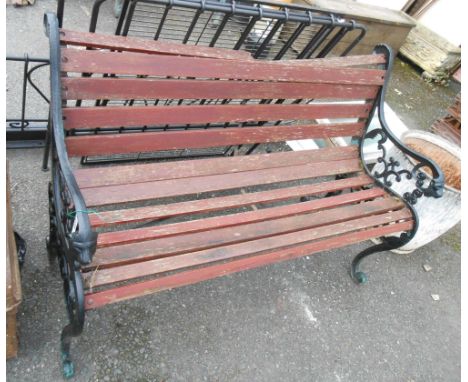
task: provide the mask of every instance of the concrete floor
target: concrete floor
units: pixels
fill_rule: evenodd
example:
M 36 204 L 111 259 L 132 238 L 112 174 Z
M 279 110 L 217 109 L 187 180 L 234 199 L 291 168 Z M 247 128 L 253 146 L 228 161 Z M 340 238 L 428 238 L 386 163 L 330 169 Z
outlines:
M 367 260 L 363 266 L 370 277 L 369 285 L 357 287 L 348 276 L 349 263 L 355 254 L 371 243 L 366 243 L 262 268 L 109 306 L 88 314 L 83 335 L 72 345 L 77 381 L 355 381 L 460 381 L 460 230 L 459 225 L 439 239 L 409 255 L 381 254 Z M 61 282 L 56 264 L 51 266 L 47 260 L 44 240 L 48 230 L 47 185 L 50 175 L 40 171 L 41 150 L 7 150 L 10 167 L 15 229 L 26 239 L 28 246 L 26 263 L 22 272 L 23 300 L 19 313 L 20 348 L 18 357 L 7 362 L 7 381 L 58 381 L 62 379 L 59 364 L 59 333 L 66 321 Z M 388 95 L 389 104 L 410 127 L 428 128 L 434 119 L 443 114 L 460 87 L 454 83 L 447 88 L 423 83 L 413 69 L 398 62 L 390 88 L 403 92 Z M 45 9 L 54 9 L 55 1 L 41 0 L 31 7 L 21 8 L 7 7 L 7 53 L 15 54 L 47 55 L 47 42 L 42 31 L 42 15 Z M 65 23 L 71 29 L 85 29 L 92 1 L 68 1 Z M 101 20 L 111 29 L 113 22 L 110 3 L 105 5 L 108 18 Z M 48 112 L 42 106 L 32 106 L 33 113 Z M 15 74 L 7 77 L 11 87 L 16 83 Z M 9 97 L 13 105 L 17 93 L 12 90 Z M 429 273 L 423 270 L 424 263 L 433 267 Z M 430 294 L 439 294 L 440 300 L 434 301 Z M 413 96 L 417 88 L 423 96 Z

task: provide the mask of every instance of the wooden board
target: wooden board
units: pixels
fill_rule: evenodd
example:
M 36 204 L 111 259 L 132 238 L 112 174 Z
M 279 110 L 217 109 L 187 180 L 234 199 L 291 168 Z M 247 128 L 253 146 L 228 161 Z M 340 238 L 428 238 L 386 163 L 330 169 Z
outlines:
M 178 273 L 147 281 L 132 284 L 98 292 L 89 291 L 85 296 L 85 310 L 95 309 L 105 305 L 174 288 L 192 284 L 237 272 L 309 255 L 326 250 L 339 248 L 369 239 L 404 231 L 411 230 L 413 222 L 404 222 L 385 226 L 363 230 L 291 247 L 250 257 L 238 259 L 225 264 L 218 264 Z
M 187 178 L 199 176 L 234 173 L 261 169 L 292 166 L 293 165 L 358 158 L 359 154 L 357 145 L 341 147 L 337 146 L 324 148 L 317 150 L 292 151 L 229 157 L 223 157 L 152 163 L 84 168 L 76 169 L 74 174 L 80 189 L 94 187 L 172 179 Z
M 175 179 L 141 183 L 112 186 L 98 188 L 89 188 L 82 190 L 86 205 L 90 207 L 149 200 L 159 198 L 170 197 L 233 189 L 256 185 L 263 185 L 302 179 L 361 171 L 361 162 L 357 159 L 337 161 L 313 163 L 301 165 L 236 173 L 221 175 L 214 175 L 191 178 L 189 188 L 185 179 Z
M 102 248 L 97 250 L 91 265 L 84 267 L 84 270 L 91 272 L 89 277 L 93 277 L 93 286 L 101 285 L 100 276 L 103 283 L 117 282 L 129 278 L 138 277 L 224 260 L 229 260 L 236 257 L 250 255 L 336 235 L 411 218 L 410 210 L 404 209 L 399 211 L 385 212 L 402 207 L 401 203 L 390 203 L 386 199 L 304 214 L 237 226 L 235 229 L 225 228 L 186 234 L 135 243 Z
M 250 54 L 246 51 L 207 47 L 196 45 L 185 45 L 163 41 L 157 41 L 132 37 L 82 32 L 60 29 L 60 40 L 63 44 L 115 50 L 122 51 L 155 54 L 161 54 L 182 56 L 230 59 L 241 59 L 248 60 L 252 58 Z
M 250 211 L 187 221 L 179 223 L 168 224 L 152 227 L 142 228 L 100 233 L 98 237 L 98 248 L 118 245 L 157 239 L 180 234 L 204 231 L 225 227 L 232 227 L 244 224 L 263 221 L 315 211 L 327 208 L 335 208 L 340 206 L 372 199 L 386 195 L 383 189 L 375 188 L 372 189 L 359 191 L 326 198 L 318 199 L 297 204 L 293 204 Z M 393 200 L 391 201 L 385 201 L 385 206 L 398 206 Z
M 305 99 L 331 99 L 335 98 L 344 99 L 371 99 L 375 97 L 379 89 L 376 85 L 315 84 L 295 82 L 226 81 L 214 80 L 168 79 L 142 78 L 116 78 L 70 77 L 62 79 L 62 98 L 67 99 L 105 99 L 109 100 L 146 99 Z
M 215 128 L 183 131 L 169 131 L 97 135 L 72 136 L 65 139 L 69 156 L 84 156 L 157 151 L 166 150 L 189 149 L 260 143 L 279 142 L 291 140 L 311 139 L 337 137 L 361 136 L 364 128 L 364 122 L 344 124 L 298 125 L 293 125 L 254 127 Z
M 21 282 L 18 259 L 16 249 L 16 244 L 14 236 L 12 215 L 8 161 L 7 160 L 6 179 L 6 239 L 6 249 L 5 262 L 6 286 L 6 359 L 16 357 L 18 349 L 18 340 L 16 324 L 16 317 L 17 309 L 22 300 L 22 293 Z
M 207 78 L 268 81 L 324 83 L 338 84 L 383 85 L 385 71 L 376 69 L 370 69 L 339 67 L 321 67 L 290 65 L 257 60 L 245 61 L 239 61 L 191 57 L 152 55 L 136 53 L 118 53 L 87 50 L 69 49 L 61 49 L 61 70 L 67 72 L 113 74 L 143 75 L 150 76 Z
M 155 221 L 171 217 L 210 212 L 247 206 L 281 201 L 306 196 L 311 196 L 322 193 L 334 192 L 340 190 L 363 187 L 372 184 L 374 181 L 366 175 L 358 176 L 340 180 L 324 182 L 314 184 L 256 192 L 227 196 L 212 197 L 208 199 L 196 200 L 145 207 L 140 207 L 127 209 L 104 211 L 89 216 L 92 227 L 104 227 L 122 224 L 154 220 Z
M 367 118 L 372 106 L 371 102 L 363 104 L 279 104 L 211 105 L 152 106 L 112 107 L 83 107 L 65 108 L 63 112 L 65 129 L 106 128 L 154 126 L 195 124 L 220 123 L 237 123 L 267 121 L 290 120 L 334 119 L 341 118 Z

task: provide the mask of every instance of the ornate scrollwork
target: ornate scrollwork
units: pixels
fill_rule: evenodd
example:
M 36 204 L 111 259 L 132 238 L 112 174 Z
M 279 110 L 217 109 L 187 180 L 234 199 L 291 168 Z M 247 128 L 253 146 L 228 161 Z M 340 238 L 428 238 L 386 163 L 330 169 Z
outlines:
M 404 168 L 401 163 L 392 156 L 388 157 L 385 143 L 390 139 L 385 129 L 382 128 L 369 131 L 364 136 L 363 140 L 379 138 L 377 142 L 377 148 L 381 153 L 376 162 L 380 165 L 378 170 L 372 171 L 372 175 L 386 187 L 391 188 L 394 182 L 400 182 L 404 179 L 410 180 L 414 179 L 415 189 L 402 195 L 405 200 L 412 205 L 416 204 L 418 199 L 424 196 L 440 197 L 442 195 L 443 185 L 442 186 L 434 180 L 429 178 L 426 172 L 422 171 L 422 168 L 427 167 L 427 170 L 431 171 L 431 163 L 427 160 L 422 159 L 420 163 L 416 164 L 412 169 Z M 399 149 L 407 156 L 412 157 L 413 151 L 402 145 Z M 421 160 L 419 153 L 417 158 Z
M 428 158 L 416 152 L 402 143 L 391 131 L 386 122 L 384 112 L 384 98 L 389 78 L 387 73 L 382 87 L 373 107 L 371 115 L 377 110 L 381 128 L 379 128 L 368 131 L 370 119 L 366 127 L 366 132 L 361 141 L 361 158 L 363 158 L 363 148 L 365 140 L 378 138 L 377 144 L 377 148 L 380 154 L 377 160 L 377 170 L 371 170 L 365 162 L 363 162 L 367 172 L 386 188 L 391 190 L 395 193 L 391 188 L 394 182 L 400 182 L 404 179 L 414 182 L 414 188 L 407 191 L 400 195 L 408 204 L 413 205 L 417 203 L 418 199 L 424 196 L 438 198 L 442 196 L 444 188 L 444 176 L 441 170 L 435 162 Z M 383 54 L 386 58 L 386 63 L 385 68 L 387 71 L 393 66 L 393 56 L 390 48 L 385 45 L 378 45 L 373 52 L 377 54 Z M 409 161 L 403 165 L 394 157 L 388 155 L 385 144 L 393 144 Z

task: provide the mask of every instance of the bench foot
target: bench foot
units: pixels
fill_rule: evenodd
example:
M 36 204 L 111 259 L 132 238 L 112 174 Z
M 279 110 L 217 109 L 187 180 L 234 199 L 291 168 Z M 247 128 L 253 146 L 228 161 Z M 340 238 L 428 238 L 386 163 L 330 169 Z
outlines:
M 75 369 L 71 357 L 70 351 L 72 338 L 80 335 L 83 330 L 85 314 L 84 311 L 84 302 L 83 283 L 81 274 L 78 270 L 70 271 L 66 264 L 63 264 L 63 268 L 65 299 L 70 322 L 63 329 L 61 335 L 61 359 L 63 376 L 68 379 L 74 376 Z
M 70 358 L 70 354 L 62 352 L 61 356 L 62 358 L 62 371 L 64 378 L 69 379 L 73 377 L 75 372 L 74 367 L 74 365 Z
M 362 260 L 366 257 L 372 254 L 377 253 L 384 251 L 395 249 L 405 244 L 405 241 L 399 238 L 395 237 L 384 238 L 386 239 L 383 242 L 368 248 L 362 251 L 355 256 L 351 264 L 351 278 L 358 284 L 362 285 L 368 282 L 368 276 L 363 272 L 359 270 L 359 266 Z

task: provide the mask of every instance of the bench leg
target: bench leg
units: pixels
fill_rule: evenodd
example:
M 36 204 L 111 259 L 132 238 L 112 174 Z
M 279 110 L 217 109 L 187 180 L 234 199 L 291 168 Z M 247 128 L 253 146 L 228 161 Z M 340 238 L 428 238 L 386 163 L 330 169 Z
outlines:
M 74 365 L 71 359 L 70 351 L 72 338 L 80 335 L 83 330 L 85 314 L 84 307 L 84 293 L 82 276 L 79 270 L 71 270 L 64 258 L 61 258 L 62 272 L 64 283 L 64 288 L 65 300 L 70 323 L 63 328 L 61 335 L 61 357 L 63 374 L 65 378 L 71 378 L 74 374 Z
M 57 227 L 56 218 L 55 207 L 53 199 L 53 190 L 52 183 L 49 182 L 48 188 L 49 208 L 49 234 L 46 238 L 46 243 L 48 258 L 51 265 L 59 255 L 59 246 L 57 234 Z
M 366 257 L 372 254 L 377 253 L 384 251 L 395 249 L 400 247 L 406 243 L 406 241 L 396 237 L 389 237 L 385 238 L 383 242 L 368 248 L 362 251 L 353 258 L 351 265 L 351 276 L 354 281 L 358 284 L 363 284 L 367 283 L 368 279 L 367 275 L 363 272 L 359 270 L 359 266 L 362 260 Z

